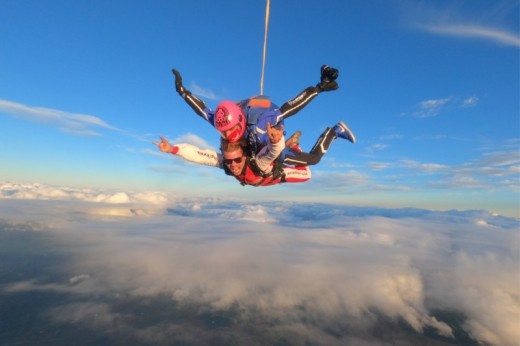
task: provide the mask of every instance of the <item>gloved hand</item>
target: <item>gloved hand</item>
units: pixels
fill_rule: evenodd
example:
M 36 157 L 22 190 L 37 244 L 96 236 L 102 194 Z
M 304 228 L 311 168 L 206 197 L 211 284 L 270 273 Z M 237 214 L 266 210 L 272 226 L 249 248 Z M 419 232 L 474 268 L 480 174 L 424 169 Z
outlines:
M 174 68 L 172 71 L 175 77 L 175 87 L 177 92 L 183 97 L 185 97 L 186 93 L 186 89 L 183 87 L 182 82 L 182 78 L 179 72 L 179 71 Z
M 338 83 L 335 81 L 339 75 L 339 71 L 336 69 L 326 65 L 321 66 L 321 75 L 320 82 L 316 86 L 319 92 L 337 90 L 339 87 Z
M 338 77 L 340 72 L 336 69 L 326 65 L 321 66 L 321 82 L 324 83 L 330 83 L 331 81 L 335 81 Z

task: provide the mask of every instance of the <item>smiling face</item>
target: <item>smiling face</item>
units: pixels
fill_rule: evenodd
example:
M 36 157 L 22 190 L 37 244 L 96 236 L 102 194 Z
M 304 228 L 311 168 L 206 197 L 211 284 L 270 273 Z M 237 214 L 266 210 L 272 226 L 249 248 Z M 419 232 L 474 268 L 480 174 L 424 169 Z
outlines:
M 224 165 L 226 165 L 230 171 L 234 176 L 237 176 L 243 171 L 246 159 L 242 149 L 240 148 L 233 151 L 228 151 L 223 153 L 224 161 Z

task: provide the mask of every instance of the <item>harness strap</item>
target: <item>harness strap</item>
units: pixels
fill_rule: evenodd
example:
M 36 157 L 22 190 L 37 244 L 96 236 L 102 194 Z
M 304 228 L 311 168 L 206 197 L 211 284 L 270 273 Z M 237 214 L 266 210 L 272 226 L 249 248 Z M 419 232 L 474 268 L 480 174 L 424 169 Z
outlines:
M 285 174 L 283 170 L 283 157 L 281 153 L 273 162 L 273 169 L 268 173 L 265 172 L 261 170 L 258 166 L 256 161 L 254 157 L 250 158 L 250 162 L 249 160 L 251 170 L 257 175 L 258 175 L 264 178 L 272 177 L 273 181 L 281 177 L 283 182 L 284 180 L 285 182 Z

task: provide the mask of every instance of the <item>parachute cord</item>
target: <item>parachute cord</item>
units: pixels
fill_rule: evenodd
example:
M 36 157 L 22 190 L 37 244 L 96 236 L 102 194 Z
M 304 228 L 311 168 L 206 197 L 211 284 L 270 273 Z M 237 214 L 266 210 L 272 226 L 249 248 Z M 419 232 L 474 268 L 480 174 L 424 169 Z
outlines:
M 270 6 L 270 0 L 267 0 L 266 8 L 265 21 L 264 39 L 263 52 L 262 71 L 261 75 L 260 88 L 260 95 L 263 95 L 264 85 L 264 77 L 266 58 L 267 35 L 268 31 L 269 16 Z

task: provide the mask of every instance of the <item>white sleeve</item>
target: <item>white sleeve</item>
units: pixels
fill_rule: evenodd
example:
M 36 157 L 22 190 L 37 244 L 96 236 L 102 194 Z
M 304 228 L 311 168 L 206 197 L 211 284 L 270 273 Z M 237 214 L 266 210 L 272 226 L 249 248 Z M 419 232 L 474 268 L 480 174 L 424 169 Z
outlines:
M 173 154 L 179 156 L 188 161 L 199 164 L 204 165 L 216 167 L 223 168 L 223 164 L 222 155 L 218 153 L 214 150 L 208 149 L 203 150 L 193 145 L 185 143 L 177 144 L 172 147 L 174 147 Z
M 266 147 L 262 148 L 255 158 L 257 165 L 263 172 L 268 173 L 272 170 L 272 163 L 282 152 L 285 148 L 285 140 L 283 135 L 278 142 L 274 144 L 268 140 Z

